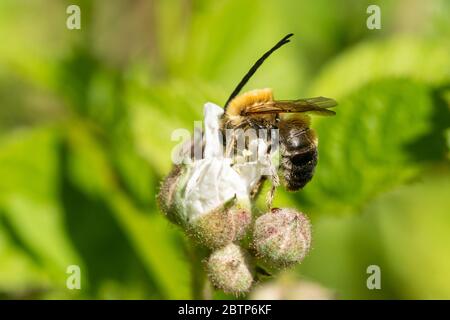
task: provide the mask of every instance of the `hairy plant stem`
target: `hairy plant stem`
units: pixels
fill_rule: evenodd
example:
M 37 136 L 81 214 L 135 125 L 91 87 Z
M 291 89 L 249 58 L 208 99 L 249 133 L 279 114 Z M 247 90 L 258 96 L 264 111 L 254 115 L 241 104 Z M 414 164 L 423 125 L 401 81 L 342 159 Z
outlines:
M 200 300 L 208 300 L 212 299 L 212 289 L 206 274 L 205 270 L 204 261 L 208 255 L 208 251 L 205 247 L 195 244 L 192 240 L 188 240 L 189 250 L 189 258 L 191 266 L 191 285 L 192 295 L 193 299 Z

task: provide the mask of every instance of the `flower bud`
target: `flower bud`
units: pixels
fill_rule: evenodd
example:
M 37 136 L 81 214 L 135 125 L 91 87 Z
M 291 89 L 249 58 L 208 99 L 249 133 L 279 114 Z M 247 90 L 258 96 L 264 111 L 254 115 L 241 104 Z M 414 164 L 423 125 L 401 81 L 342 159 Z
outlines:
M 207 262 L 207 267 L 208 275 L 213 285 L 217 288 L 222 290 L 227 293 L 237 294 L 248 292 L 253 282 L 252 267 L 248 255 L 242 248 L 235 244 L 229 244 L 221 249 L 214 251 Z
M 189 170 L 188 166 L 182 165 L 175 165 L 171 171 L 161 184 L 160 191 L 157 196 L 157 201 L 159 206 L 161 210 L 171 222 L 178 225 L 185 226 L 186 221 L 185 220 L 184 208 L 183 208 L 181 200 L 183 187 L 187 178 L 187 174 Z
M 216 209 L 194 220 L 189 227 L 189 233 L 206 246 L 213 249 L 222 247 L 228 244 L 241 239 L 245 234 L 251 221 L 251 212 L 249 207 L 244 203 L 240 203 L 233 199 Z
M 163 182 L 157 198 L 160 207 L 163 212 L 170 221 L 180 226 L 190 235 L 209 248 L 213 249 L 222 247 L 230 243 L 241 239 L 246 233 L 251 221 L 251 206 L 249 201 L 245 198 L 237 199 L 236 196 L 223 203 L 216 199 L 216 195 L 213 190 L 210 195 L 199 192 L 200 201 L 196 199 L 192 200 L 186 197 L 186 185 L 192 170 L 190 166 L 182 165 L 176 165 Z M 214 209 L 210 203 L 215 203 L 220 205 Z
M 301 262 L 308 252 L 311 244 L 311 226 L 309 221 L 305 215 L 293 209 L 279 208 L 274 208 L 269 212 L 259 217 L 255 222 L 253 237 L 253 245 L 256 250 L 258 256 L 271 266 L 278 268 L 285 267 Z

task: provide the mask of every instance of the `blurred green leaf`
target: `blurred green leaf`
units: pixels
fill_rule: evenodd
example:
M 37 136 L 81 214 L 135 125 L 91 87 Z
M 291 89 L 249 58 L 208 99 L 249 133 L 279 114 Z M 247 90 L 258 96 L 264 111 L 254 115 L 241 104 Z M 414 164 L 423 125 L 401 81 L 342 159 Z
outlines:
M 58 164 L 57 153 L 58 137 L 56 130 L 43 129 L 32 133 L 19 132 L 8 141 L 3 142 L 0 155 L 1 185 L 1 203 L 11 223 L 15 225 L 25 239 L 29 246 L 36 248 L 42 256 L 49 258 L 43 260 L 56 262 L 59 267 L 65 267 L 69 261 L 77 261 L 67 242 L 67 239 L 61 229 L 62 223 L 56 200 L 57 194 L 57 174 Z
M 92 243 L 101 251 L 101 242 L 110 257 L 106 260 L 122 259 L 128 255 L 127 251 L 136 253 L 159 290 L 162 297 L 169 298 L 190 298 L 188 266 L 184 258 L 183 245 L 177 230 L 171 229 L 168 223 L 159 213 L 150 215 L 139 210 L 131 200 L 122 191 L 118 185 L 111 163 L 104 148 L 95 141 L 81 123 L 73 125 L 68 133 L 68 151 L 67 155 L 69 176 L 66 209 L 72 211 L 76 208 L 74 201 L 86 205 L 93 201 L 94 206 L 82 226 L 88 228 L 88 221 L 95 223 L 95 219 L 110 220 L 109 227 L 99 225 L 108 237 L 102 239 L 94 234 L 78 234 L 77 239 L 83 245 L 85 254 L 91 256 L 91 265 L 97 268 L 99 272 L 110 272 L 114 266 L 105 264 L 105 255 L 97 257 L 99 251 L 93 250 Z M 117 232 L 114 228 L 120 228 L 125 235 L 131 247 L 125 247 Z M 72 212 L 72 229 L 76 224 L 77 220 L 82 218 L 76 216 L 76 212 Z M 108 212 L 108 216 L 101 217 L 102 211 Z M 130 277 L 134 271 L 128 269 Z M 90 171 L 80 169 L 89 167 Z M 104 244 L 105 240 L 114 242 Z M 120 266 L 124 267 L 123 262 Z
M 450 241 L 448 229 L 450 222 L 450 203 L 447 198 L 450 193 L 450 177 L 448 173 L 449 168 L 447 165 L 446 169 L 436 170 L 433 180 L 423 177 L 424 182 L 409 186 L 403 187 L 394 192 L 382 197 L 366 209 L 368 215 L 378 214 L 377 219 L 380 230 L 380 244 L 383 250 L 386 261 L 388 261 L 389 279 L 396 279 L 396 289 L 401 291 L 403 297 L 413 299 L 450 299 L 450 287 L 442 284 L 450 282 L 450 277 L 448 273 L 450 269 L 450 252 L 448 248 Z
M 66 267 L 71 264 L 81 264 L 79 259 L 65 231 L 63 217 L 57 200 L 58 192 L 58 160 L 57 147 L 59 142 L 58 131 L 51 128 L 43 128 L 32 132 L 17 132 L 0 142 L 0 193 L 0 212 L 3 216 L 5 226 L 9 226 L 8 232 L 16 239 L 16 243 L 36 260 L 37 264 L 45 268 L 48 275 L 54 281 L 53 285 L 64 286 Z
M 319 95 L 332 97 L 339 100 L 371 82 L 387 78 L 398 77 L 405 77 L 435 86 L 447 84 L 450 78 L 450 60 L 447 55 L 450 50 L 450 42 L 446 39 L 424 39 L 402 36 L 397 36 L 387 40 L 379 41 L 364 42 L 348 50 L 335 59 L 329 64 L 325 66 L 312 85 L 310 91 L 312 96 Z
M 316 126 L 319 138 L 319 163 L 313 180 L 298 195 L 299 204 L 309 213 L 327 213 L 342 214 L 359 208 L 372 198 L 414 177 L 428 165 L 434 162 L 445 161 L 445 141 L 443 132 L 450 122 L 450 113 L 447 107 L 434 91 L 424 84 L 409 80 L 393 79 L 370 83 L 348 97 L 340 99 L 336 117 L 319 120 Z
M 35 261 L 29 251 L 21 249 L 10 236 L 10 232 L 5 227 L 5 220 L 2 216 L 2 224 L 0 224 L 0 259 L 2 262 L 0 266 L 0 300 L 3 294 L 6 298 L 10 296 L 25 297 L 30 293 L 32 294 L 35 290 L 39 293 L 40 290 L 47 290 L 51 284 L 47 271 Z

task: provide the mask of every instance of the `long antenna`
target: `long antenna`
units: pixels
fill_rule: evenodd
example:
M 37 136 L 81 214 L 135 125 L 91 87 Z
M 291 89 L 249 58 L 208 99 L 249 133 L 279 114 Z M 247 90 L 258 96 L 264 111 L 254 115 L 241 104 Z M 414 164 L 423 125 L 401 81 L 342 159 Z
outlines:
M 290 42 L 289 38 L 294 35 L 293 34 L 292 32 L 284 37 L 273 47 L 268 51 L 260 58 L 256 61 L 256 62 L 242 79 L 232 93 L 225 104 L 224 108 L 226 112 L 227 107 L 231 100 L 235 98 L 253 75 L 263 63 L 271 54 L 282 46 Z

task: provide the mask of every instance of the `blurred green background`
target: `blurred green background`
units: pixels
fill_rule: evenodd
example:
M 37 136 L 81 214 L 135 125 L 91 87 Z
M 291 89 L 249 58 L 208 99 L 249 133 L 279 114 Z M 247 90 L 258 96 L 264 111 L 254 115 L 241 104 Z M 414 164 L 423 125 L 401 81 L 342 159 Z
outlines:
M 450 299 L 450 172 L 449 168 L 450 124 L 449 106 L 450 100 L 450 2 L 443 0 L 360 1 L 215 0 L 113 1 L 1 0 L 0 11 L 0 298 L 65 299 L 93 298 L 106 299 L 191 299 L 191 275 L 186 242 L 182 233 L 163 218 L 154 201 L 160 180 L 171 168 L 171 149 L 180 142 L 169 139 L 175 128 L 193 128 L 193 121 L 202 119 L 203 102 L 210 101 L 222 105 L 236 84 L 256 59 L 284 35 L 293 31 L 293 41 L 269 59 L 245 89 L 272 87 L 277 98 L 288 99 L 318 95 L 335 98 L 339 103 L 336 118 L 314 119 L 313 126 L 318 132 L 320 158 L 314 179 L 299 193 L 289 194 L 279 189 L 274 205 L 299 208 L 310 216 L 314 225 L 313 250 L 301 265 L 292 271 L 290 276 L 307 279 L 334 291 L 340 299 Z M 66 289 L 67 266 L 80 265 L 82 274 L 82 290 Z M 81 9 L 81 30 L 66 29 L 66 7 L 77 3 Z M 374 3 L 380 5 L 382 30 L 367 30 L 367 6 Z M 372 264 L 381 266 L 381 290 L 366 289 L 367 267 Z

